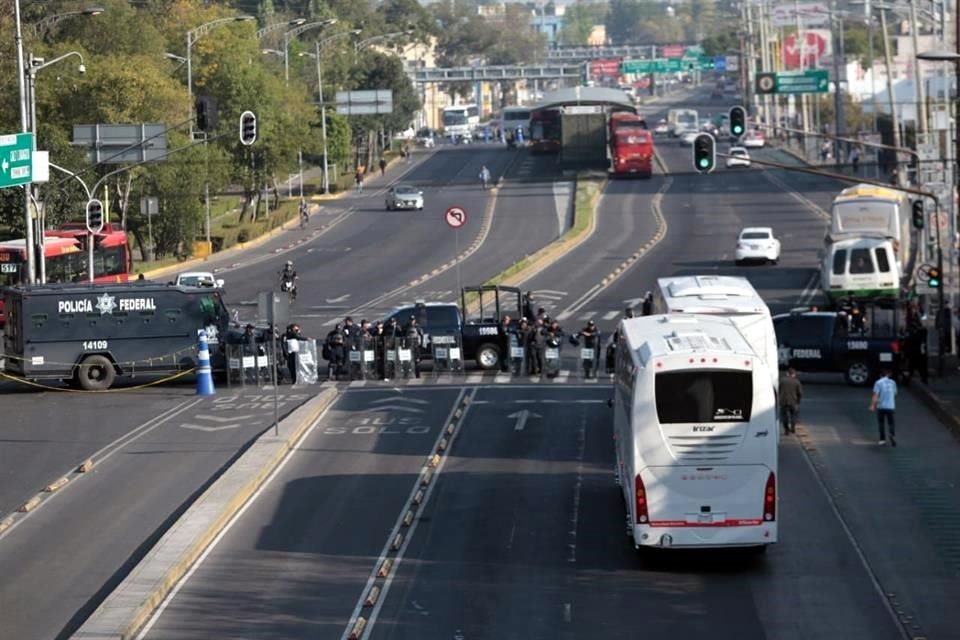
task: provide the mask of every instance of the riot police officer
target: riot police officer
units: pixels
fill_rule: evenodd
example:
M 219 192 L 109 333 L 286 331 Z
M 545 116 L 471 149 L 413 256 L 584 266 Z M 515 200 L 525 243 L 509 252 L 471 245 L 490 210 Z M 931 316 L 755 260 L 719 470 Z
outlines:
M 291 383 L 295 385 L 297 377 L 297 359 L 299 351 L 299 342 L 302 338 L 300 325 L 292 324 L 288 326 L 284 335 L 284 350 L 287 368 L 290 375 Z M 296 347 L 291 343 L 296 342 Z
M 500 364 L 501 366 L 501 372 L 509 372 L 509 365 L 511 356 L 510 346 L 511 348 L 511 334 L 515 331 L 511 323 L 511 317 L 505 314 L 498 324 L 498 330 L 500 341 L 500 350 L 502 355 Z
M 345 366 L 346 352 L 345 337 L 341 325 L 337 324 L 328 334 L 325 343 L 324 356 L 328 361 L 328 379 L 334 380 L 342 373 Z
M 591 378 L 597 371 L 597 367 L 599 355 L 600 333 L 598 328 L 593 320 L 590 320 L 585 327 L 578 332 L 575 336 L 571 336 L 571 343 L 575 345 L 581 344 L 584 350 L 589 349 L 592 354 L 592 358 L 587 359 L 581 351 L 581 359 L 583 366 L 585 378 Z
M 543 319 L 538 317 L 534 322 L 528 333 L 527 340 L 527 349 L 530 375 L 541 375 L 545 358 L 546 342 L 546 330 Z
M 647 291 L 644 298 L 642 302 L 642 316 L 648 316 L 653 314 L 653 294 L 649 291 Z M 633 317 L 631 312 L 631 315 L 627 317 Z
M 423 333 L 415 316 L 410 316 L 409 320 L 404 330 L 404 339 L 407 347 L 411 353 L 411 361 L 413 365 L 416 378 L 420 377 L 421 346 L 423 338 Z

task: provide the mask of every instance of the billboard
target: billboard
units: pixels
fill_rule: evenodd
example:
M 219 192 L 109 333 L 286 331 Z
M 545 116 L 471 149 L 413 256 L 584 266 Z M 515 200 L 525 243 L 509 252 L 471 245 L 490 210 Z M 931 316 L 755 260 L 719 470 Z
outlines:
M 782 49 L 783 55 L 783 64 L 785 70 L 816 68 L 823 65 L 832 55 L 831 31 L 827 30 L 805 30 L 800 33 L 799 40 L 796 34 L 791 34 L 785 38 Z
M 597 79 L 607 77 L 617 77 L 620 75 L 619 68 L 621 59 L 616 58 L 612 59 L 606 59 L 594 60 L 590 62 L 590 74 L 593 79 Z
M 771 19 L 774 27 L 796 27 L 799 21 L 802 27 L 828 25 L 830 20 L 830 10 L 826 3 L 818 2 L 803 2 L 801 3 L 776 3 L 771 9 Z

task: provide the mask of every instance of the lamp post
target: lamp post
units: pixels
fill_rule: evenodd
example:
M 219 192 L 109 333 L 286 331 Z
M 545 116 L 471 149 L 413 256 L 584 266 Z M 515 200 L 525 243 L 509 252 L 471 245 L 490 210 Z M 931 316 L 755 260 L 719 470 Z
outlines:
M 357 36 L 362 32 L 361 28 L 343 32 L 315 42 L 315 53 L 303 52 L 299 56 L 307 56 L 315 59 L 318 84 L 318 104 L 320 109 L 323 144 L 322 173 L 322 187 L 324 195 L 329 193 L 327 132 L 326 111 L 324 103 L 322 79 L 321 50 L 329 43 L 340 38 L 351 35 Z M 301 189 L 302 187 L 302 176 L 301 178 Z
M 71 17 L 80 16 L 95 16 L 104 13 L 105 9 L 101 7 L 92 7 L 79 10 L 65 12 L 46 17 L 35 23 L 32 26 L 35 35 L 41 37 L 47 33 L 51 27 L 63 20 Z
M 194 108 L 193 103 L 192 66 L 192 47 L 198 38 L 208 33 L 212 30 L 220 26 L 235 22 L 253 21 L 255 17 L 251 15 L 241 15 L 227 18 L 223 18 L 206 23 L 186 32 L 186 59 L 187 71 L 188 93 L 190 104 L 190 110 L 191 118 L 189 126 L 190 136 L 191 142 L 193 139 L 193 122 L 192 117 Z
M 310 23 L 302 24 L 288 31 L 283 34 L 283 53 L 285 77 L 285 82 L 289 84 L 289 45 L 291 40 L 302 33 L 312 29 L 323 28 L 337 23 L 336 17 L 324 20 Z
M 41 70 L 74 56 L 80 59 L 78 70 L 82 75 L 86 71 L 83 55 L 75 50 L 48 61 L 29 54 L 27 65 L 24 70 L 26 76 L 27 94 L 29 105 L 29 130 L 33 133 L 32 142 L 32 150 L 36 152 L 38 125 L 37 119 L 36 76 Z M 45 217 L 40 206 L 35 206 L 37 226 L 36 224 L 37 242 L 41 250 L 35 260 L 39 266 L 39 282 L 46 283 L 46 276 L 44 248 L 45 244 Z M 32 184 L 25 185 L 27 196 L 27 209 L 29 210 L 31 200 L 36 201 L 32 192 Z
M 359 51 L 366 47 L 379 42 L 386 41 L 406 35 L 411 35 L 415 32 L 411 29 L 405 30 L 407 31 L 394 32 L 371 37 L 361 41 L 358 41 L 354 46 L 355 58 L 355 65 L 358 61 Z
M 299 26 L 307 22 L 305 18 L 298 18 L 293 20 L 273 23 L 257 30 L 256 35 L 257 40 L 261 40 L 270 33 L 286 28 Z

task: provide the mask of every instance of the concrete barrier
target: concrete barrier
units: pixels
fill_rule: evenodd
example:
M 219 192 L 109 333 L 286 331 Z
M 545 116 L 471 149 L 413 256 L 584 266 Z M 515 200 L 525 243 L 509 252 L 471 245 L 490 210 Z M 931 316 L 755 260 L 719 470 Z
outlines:
M 336 388 L 328 388 L 294 411 L 279 424 L 279 437 L 270 429 L 259 437 L 250 447 L 187 511 L 164 535 L 122 582 L 71 637 L 77 640 L 127 640 L 133 638 L 204 551 L 281 462 L 298 440 L 334 402 L 340 393 Z

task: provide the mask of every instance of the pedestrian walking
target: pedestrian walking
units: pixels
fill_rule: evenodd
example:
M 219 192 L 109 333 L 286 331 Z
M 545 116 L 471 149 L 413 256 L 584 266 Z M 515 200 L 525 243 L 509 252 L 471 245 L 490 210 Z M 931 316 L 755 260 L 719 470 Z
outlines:
M 895 400 L 897 393 L 897 384 L 892 378 L 892 371 L 888 368 L 883 370 L 883 376 L 874 384 L 872 398 L 869 408 L 870 413 L 876 411 L 879 434 L 878 445 L 886 445 L 885 422 L 889 427 L 891 446 L 896 447 L 895 420 Z
M 381 176 L 385 176 L 385 171 L 387 164 L 386 160 L 382 157 L 379 161 L 379 167 L 381 171 Z
M 796 417 L 802 397 L 802 386 L 796 374 L 796 370 L 790 366 L 785 374 L 781 376 L 779 384 L 779 394 L 781 413 L 781 421 L 785 434 L 795 433 L 796 423 Z
M 362 172 L 359 168 L 355 173 L 355 177 L 356 193 L 362 193 L 363 189 L 363 183 L 364 177 Z

